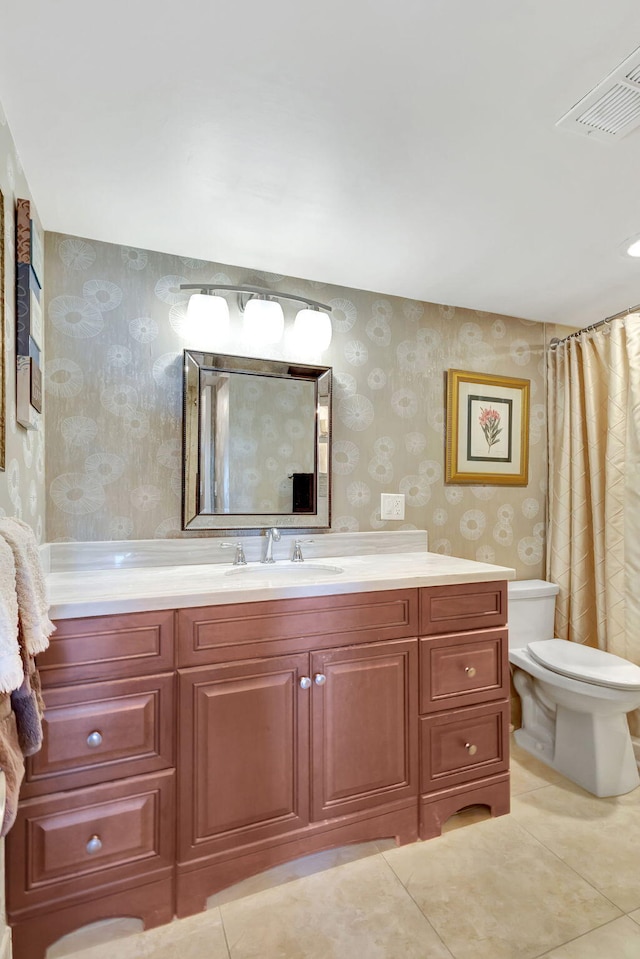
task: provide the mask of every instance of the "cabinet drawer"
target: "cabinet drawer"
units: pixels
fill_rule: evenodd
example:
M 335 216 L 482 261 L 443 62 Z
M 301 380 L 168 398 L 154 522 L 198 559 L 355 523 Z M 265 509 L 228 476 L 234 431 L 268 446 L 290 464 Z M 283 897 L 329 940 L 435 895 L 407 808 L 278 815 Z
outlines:
M 178 666 L 191 666 L 307 651 L 356 643 L 416 637 L 418 624 L 418 589 L 405 589 L 352 594 L 233 604 L 181 610 L 178 615 Z
M 508 738 L 509 706 L 508 702 L 471 707 L 422 718 L 420 722 L 421 788 L 422 793 L 492 775 L 508 769 Z
M 173 639 L 174 610 L 153 611 L 155 612 L 64 620 L 56 621 L 57 629 L 47 650 L 38 656 L 38 666 L 43 686 L 124 678 L 171 670 L 174 662 Z
M 22 793 L 23 798 L 159 770 L 172 765 L 174 729 L 173 705 L 174 678 L 172 674 L 78 686 L 50 688 L 44 692 L 46 706 L 43 748 L 28 761 L 26 778 Z
M 424 639 L 420 640 L 420 712 L 424 713 L 500 699 L 507 697 L 509 679 L 508 660 L 508 635 L 505 628 Z
M 173 772 L 166 772 L 155 776 L 137 777 L 117 783 L 57 794 L 44 798 L 28 800 L 20 804 L 16 822 L 7 839 L 8 854 L 11 865 L 11 881 L 8 885 L 8 908 L 11 916 L 60 899 L 81 898 L 111 891 L 126 882 L 161 878 L 156 874 L 171 871 L 174 845 L 171 822 L 174 805 Z
M 507 583 L 502 581 L 428 587 L 420 589 L 420 635 L 427 635 L 450 632 L 456 632 L 503 626 L 507 623 Z

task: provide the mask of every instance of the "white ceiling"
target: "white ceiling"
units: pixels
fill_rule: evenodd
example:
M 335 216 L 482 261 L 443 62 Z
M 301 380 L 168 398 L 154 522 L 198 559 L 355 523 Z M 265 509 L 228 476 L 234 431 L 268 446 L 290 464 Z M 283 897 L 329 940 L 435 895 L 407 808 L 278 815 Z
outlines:
M 639 0 L 418 0 L 325 0 L 324 4 L 293 0 L 181 0 L 110 0 L 106 4 L 79 0 L 0 0 L 0 98 L 45 229 L 389 294 L 581 326 L 640 302 L 640 262 L 620 255 L 621 241 L 640 231 L 640 128 L 611 146 L 555 128 L 555 122 L 640 44 Z

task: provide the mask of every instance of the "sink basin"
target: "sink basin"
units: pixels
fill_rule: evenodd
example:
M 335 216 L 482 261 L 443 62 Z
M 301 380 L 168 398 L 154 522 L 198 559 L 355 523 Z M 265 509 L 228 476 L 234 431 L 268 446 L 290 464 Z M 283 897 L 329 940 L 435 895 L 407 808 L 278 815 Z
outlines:
M 255 575 L 260 575 L 264 578 L 271 578 L 275 576 L 280 576 L 284 578 L 291 577 L 304 573 L 320 573 L 339 574 L 344 572 L 343 568 L 336 565 L 311 562 L 304 561 L 300 563 L 282 562 L 277 562 L 273 564 L 255 564 L 234 567 L 225 572 L 225 576 L 236 575 L 248 576 Z

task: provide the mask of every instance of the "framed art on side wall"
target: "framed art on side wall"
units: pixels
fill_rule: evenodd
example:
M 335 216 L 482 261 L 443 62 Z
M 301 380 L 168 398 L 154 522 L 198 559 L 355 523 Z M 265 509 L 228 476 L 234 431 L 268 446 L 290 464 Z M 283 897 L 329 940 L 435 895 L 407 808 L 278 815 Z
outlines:
M 5 467 L 6 419 L 6 375 L 5 354 L 6 350 L 5 327 L 5 234 L 4 207 L 4 196 L 0 190 L 0 470 L 4 471 Z
M 43 273 L 43 247 L 42 232 L 32 202 L 26 199 L 16 199 L 16 419 L 21 426 L 29 430 L 38 429 L 42 410 L 40 356 L 43 343 L 43 329 L 40 299 Z
M 446 483 L 526 486 L 528 481 L 529 407 L 530 384 L 529 380 L 454 370 L 448 370 L 447 377 Z

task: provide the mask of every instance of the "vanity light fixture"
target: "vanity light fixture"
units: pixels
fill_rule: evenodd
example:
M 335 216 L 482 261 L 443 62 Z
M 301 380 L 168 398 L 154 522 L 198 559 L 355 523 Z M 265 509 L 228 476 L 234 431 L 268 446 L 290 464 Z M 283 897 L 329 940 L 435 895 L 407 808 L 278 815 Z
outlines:
M 213 296 L 203 290 L 199 293 L 192 294 L 187 309 L 187 322 L 196 329 L 206 324 L 210 329 L 212 324 L 214 329 L 223 336 L 227 334 L 230 322 L 229 309 L 227 302 L 223 297 Z
M 276 342 L 281 339 L 284 329 L 284 316 L 280 300 L 290 300 L 304 305 L 296 315 L 294 326 L 294 338 L 297 344 L 318 351 L 325 350 L 331 342 L 332 330 L 330 315 L 333 307 L 302 296 L 251 286 L 239 286 L 219 284 L 180 284 L 180 290 L 200 291 L 192 293 L 187 312 L 188 319 L 192 317 L 192 308 L 199 322 L 213 320 L 222 334 L 227 332 L 224 321 L 225 314 L 227 327 L 229 320 L 229 309 L 226 299 L 219 294 L 223 292 L 236 293 L 239 311 L 244 317 L 244 330 L 251 341 L 263 344 Z
M 277 343 L 282 337 L 284 330 L 284 314 L 280 303 L 270 298 L 254 295 L 248 299 L 242 311 L 244 316 L 243 328 L 245 334 L 249 341 L 260 345 Z
M 631 236 L 624 240 L 624 242 L 619 245 L 618 250 L 620 255 L 626 259 L 627 257 L 640 258 L 640 233 Z
M 299 345 L 305 344 L 315 351 L 323 351 L 328 348 L 332 338 L 332 328 L 330 316 L 314 307 L 308 307 L 301 310 L 297 313 L 294 324 L 294 338 Z

